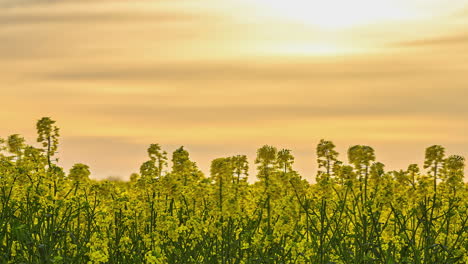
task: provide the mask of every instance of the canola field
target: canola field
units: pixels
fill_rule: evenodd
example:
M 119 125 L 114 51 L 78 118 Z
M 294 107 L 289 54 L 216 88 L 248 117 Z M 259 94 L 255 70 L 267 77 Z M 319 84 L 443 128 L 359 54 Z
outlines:
M 51 118 L 42 118 L 37 123 L 37 147 L 28 144 L 22 136 L 15 134 L 0 140 L 0 263 L 220 263 L 224 264 L 251 263 L 357 263 L 468 263 L 468 191 L 464 179 L 465 160 L 462 156 L 447 154 L 442 146 L 435 145 L 426 148 L 424 165 L 411 164 L 403 170 L 387 171 L 370 146 L 357 145 L 350 147 L 346 153 L 338 154 L 332 141 L 321 140 L 316 147 L 318 170 L 315 183 L 306 182 L 294 169 L 294 158 L 290 150 L 264 146 L 258 149 L 256 159 L 250 163 L 244 154 L 212 160 L 210 175 L 204 175 L 182 146 L 169 156 L 159 144 L 151 144 L 147 150 L 149 160 L 141 165 L 139 173 L 132 174 L 129 181 L 104 180 L 100 181 L 90 179 L 90 168 L 84 164 L 75 164 L 68 172 L 58 166 L 56 158 L 60 140 L 59 128 Z M 255 178 L 256 182 L 247 181 L 248 177 Z

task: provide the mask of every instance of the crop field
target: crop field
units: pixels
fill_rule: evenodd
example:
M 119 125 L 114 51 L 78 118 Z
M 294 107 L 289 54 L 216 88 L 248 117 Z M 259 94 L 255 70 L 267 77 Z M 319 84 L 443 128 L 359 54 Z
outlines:
M 68 172 L 58 166 L 56 158 L 60 140 L 59 129 L 51 118 L 43 118 L 37 122 L 37 147 L 29 146 L 21 135 L 12 135 L 1 140 L 0 169 L 0 263 L 283 263 L 409 263 L 468 263 L 468 190 L 464 180 L 465 158 L 447 154 L 441 145 L 427 147 L 424 165 L 411 164 L 404 170 L 386 171 L 384 164 L 380 163 L 371 147 L 362 145 L 351 146 L 346 153 L 339 155 L 331 141 L 321 140 L 316 147 L 318 170 L 315 183 L 306 182 L 294 169 L 294 158 L 290 150 L 264 146 L 258 149 L 255 161 L 249 164 L 245 155 L 218 158 L 212 161 L 209 175 L 204 175 L 182 146 L 169 156 L 159 144 L 151 144 L 147 150 L 148 160 L 141 165 L 140 172 L 131 175 L 130 181 L 90 180 L 90 168 L 84 164 L 75 164 Z M 247 180 L 249 176 L 257 179 L 253 183 Z

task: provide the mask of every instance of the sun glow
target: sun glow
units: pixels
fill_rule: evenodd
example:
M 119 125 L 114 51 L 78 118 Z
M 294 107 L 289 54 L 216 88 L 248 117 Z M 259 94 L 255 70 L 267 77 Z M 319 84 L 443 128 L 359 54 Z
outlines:
M 445 1 L 439 0 L 358 0 L 351 1 L 347 0 L 251 0 L 257 5 L 261 13 L 265 15 L 297 22 L 310 25 L 324 30 L 344 29 L 378 23 L 417 19 L 425 17 L 431 17 L 452 11 L 457 8 L 462 4 L 467 4 L 465 0 L 452 0 L 448 6 Z
M 325 29 L 337 29 L 357 26 L 367 24 L 376 21 L 400 18 L 406 16 L 405 12 L 394 5 L 392 5 L 392 1 L 364 0 L 351 1 L 335 0 L 255 0 L 260 7 L 267 8 L 266 12 L 273 16 L 303 23 Z

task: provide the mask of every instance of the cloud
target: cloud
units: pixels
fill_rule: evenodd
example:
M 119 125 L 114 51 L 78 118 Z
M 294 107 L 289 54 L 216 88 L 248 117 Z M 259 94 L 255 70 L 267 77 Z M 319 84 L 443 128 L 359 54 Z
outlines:
M 0 1 L 0 8 L 7 8 L 22 7 L 34 5 L 43 5 L 60 3 L 64 2 L 77 1 L 75 0 L 27 0 L 4 0 Z M 84 0 L 82 1 L 86 1 L 88 0 Z
M 63 110 L 76 116 L 92 116 L 98 125 L 98 120 L 106 120 L 110 130 L 115 126 L 115 131 L 128 126 L 134 126 L 132 133 L 139 133 L 143 134 L 154 129 L 168 137 L 178 137 L 170 134 L 174 131 L 181 130 L 178 134 L 183 133 L 186 128 L 195 133 L 187 137 L 197 137 L 196 133 L 209 132 L 227 133 L 238 131 L 247 131 L 262 130 L 266 127 L 275 127 L 282 124 L 289 126 L 296 124 L 323 124 L 325 130 L 338 126 L 347 127 L 350 134 L 351 128 L 360 123 L 366 128 L 384 126 L 388 126 L 389 131 L 394 131 L 396 127 L 401 128 L 406 127 L 403 131 L 421 132 L 421 126 L 430 126 L 433 132 L 438 129 L 429 120 L 437 120 L 441 126 L 456 128 L 461 120 L 468 118 L 468 112 L 462 100 L 433 100 L 428 102 L 421 98 L 415 97 L 401 98 L 389 96 L 379 100 L 375 98 L 371 101 L 359 101 L 351 99 L 344 102 L 341 97 L 334 101 L 319 103 L 312 93 L 303 95 L 311 99 L 311 103 L 299 105 L 292 102 L 286 105 L 276 104 L 263 105 L 250 103 L 226 104 L 212 105 L 216 98 L 196 105 L 171 105 L 175 100 L 168 102 L 154 100 L 153 105 L 146 105 L 130 102 L 126 104 L 95 104 L 78 107 L 67 107 Z M 114 119 L 114 123 L 107 121 Z M 387 123 L 383 120 L 392 120 Z M 197 97 L 193 101 L 199 101 Z M 377 123 L 380 119 L 383 123 Z M 120 133 L 126 133 L 124 129 Z M 353 126 L 352 122 L 356 122 Z
M 185 8 L 160 8 L 129 4 L 123 5 L 106 4 L 102 5 L 95 4 L 87 6 L 78 1 L 80 5 L 64 6 L 55 6 L 48 8 L 35 8 L 13 9 L 4 11 L 0 17 L 0 65 L 6 61 L 9 62 L 40 59 L 45 60 L 65 59 L 69 63 L 72 58 L 85 58 L 89 61 L 109 61 L 116 58 L 142 56 L 137 53 L 143 50 L 152 54 L 159 52 L 167 53 L 177 47 L 187 49 L 201 38 L 208 39 L 217 29 L 224 20 L 218 14 L 201 10 Z
M 38 6 L 44 6 L 61 4 L 68 3 L 85 3 L 106 2 L 118 2 L 129 1 L 127 0 L 1 0 L 0 3 L 0 8 L 12 8 Z
M 395 46 L 400 47 L 414 47 L 437 46 L 441 46 L 443 47 L 457 45 L 467 45 L 468 43 L 468 32 L 464 33 L 462 33 L 455 35 L 449 36 L 445 36 L 434 38 L 421 39 L 402 42 L 396 43 Z
M 206 20 L 206 17 L 202 18 L 202 16 L 188 13 L 178 12 L 153 12 L 137 11 L 133 12 L 129 11 L 125 12 L 121 11 L 99 11 L 78 12 L 74 12 L 64 11 L 66 12 L 54 13 L 48 13 L 38 14 L 34 12 L 28 13 L 10 13 L 3 14 L 0 18 L 0 24 L 5 27 L 9 26 L 28 25 L 32 25 L 37 26 L 43 24 L 62 24 L 66 23 L 75 24 L 85 24 L 125 22 L 152 22 L 156 23 L 175 22 L 179 23 L 183 21 L 188 22 L 193 22 L 201 19 Z
M 385 62 L 378 62 L 354 61 L 350 64 L 339 62 L 316 62 L 312 59 L 308 61 L 288 62 L 281 63 L 281 59 L 270 65 L 254 59 L 247 59 L 240 61 L 223 61 L 219 62 L 195 61 L 180 63 L 170 63 L 147 65 L 128 65 L 124 66 L 108 65 L 101 65 L 97 67 L 91 67 L 60 69 L 54 72 L 38 74 L 38 78 L 49 80 L 90 81 L 104 81 L 108 80 L 129 81 L 141 80 L 154 81 L 205 81 L 209 80 L 216 81 L 256 81 L 299 80 L 348 79 L 360 79 L 364 78 L 379 79 L 384 78 L 407 77 L 426 74 L 436 70 L 429 66 L 405 64 L 397 61 L 393 61 L 385 66 Z

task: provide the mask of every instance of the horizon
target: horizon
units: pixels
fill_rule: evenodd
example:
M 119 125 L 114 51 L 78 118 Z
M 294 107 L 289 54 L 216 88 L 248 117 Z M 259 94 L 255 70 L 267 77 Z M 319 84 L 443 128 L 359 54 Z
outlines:
M 295 160 L 293 167 L 300 175 L 310 183 L 314 183 L 318 169 L 316 159 L 317 157 L 315 148 L 321 138 L 318 138 L 316 144 L 308 147 L 305 146 L 298 151 L 283 144 L 279 144 L 275 145 L 266 143 L 262 145 L 244 152 L 235 152 L 238 147 L 228 146 L 231 150 L 226 152 L 225 148 L 221 149 L 208 149 L 202 146 L 182 144 L 176 145 L 161 145 L 163 151 L 167 151 L 168 163 L 166 170 L 170 172 L 172 165 L 171 159 L 173 151 L 180 147 L 184 147 L 190 154 L 190 159 L 196 163 L 198 167 L 206 177 L 210 177 L 210 171 L 211 161 L 217 158 L 226 157 L 237 155 L 246 155 L 249 163 L 249 182 L 252 183 L 258 180 L 255 159 L 257 149 L 265 145 L 270 145 L 281 149 L 283 148 L 291 150 Z M 76 153 L 66 153 L 69 151 L 65 148 L 69 143 L 69 137 L 63 144 L 62 139 L 64 132 L 59 123 L 55 123 L 60 129 L 59 147 L 55 158 L 59 158 L 57 164 L 65 169 L 65 174 L 74 165 L 78 163 L 83 163 L 90 166 L 91 178 L 97 180 L 117 179 L 125 181 L 129 181 L 131 173 L 140 173 L 139 169 L 142 163 L 148 160 L 147 153 L 147 149 L 150 144 L 159 142 L 154 142 L 146 144 L 136 144 L 142 149 L 133 148 L 131 153 L 118 152 L 115 148 L 111 151 L 104 151 L 103 154 L 112 153 L 123 156 L 121 161 L 125 161 L 127 167 L 128 155 L 132 154 L 136 156 L 135 160 L 139 160 L 133 165 L 132 170 L 127 175 L 121 174 L 122 170 L 118 167 L 111 172 L 106 174 L 97 174 L 94 172 L 93 165 L 100 164 L 99 160 L 92 160 L 84 158 L 87 162 L 70 158 L 76 155 Z M 373 146 L 369 145 L 376 151 L 376 162 L 382 162 L 385 166 L 385 171 L 393 171 L 406 170 L 409 164 L 418 164 L 423 175 L 427 170 L 423 168 L 424 162 L 424 151 L 429 145 L 418 150 L 410 149 L 410 156 L 414 156 L 413 152 L 419 152 L 419 157 L 412 159 L 407 159 L 405 155 L 397 159 L 393 158 L 396 153 L 383 153 Z M 357 144 L 346 146 L 338 145 L 336 141 L 330 140 L 336 144 L 336 149 L 339 154 L 337 159 L 349 165 L 347 154 L 348 148 Z M 37 135 L 26 135 L 16 132 L 5 135 L 0 135 L 0 138 L 5 138 L 9 135 L 14 134 L 19 134 L 25 137 L 27 144 L 36 147 L 40 147 L 36 141 Z M 459 153 L 453 152 L 454 146 L 449 147 L 442 145 L 446 151 L 446 157 L 453 155 L 458 155 Z M 87 153 L 86 157 L 96 155 L 88 151 L 86 145 L 78 149 Z M 197 156 L 203 157 L 205 152 L 208 154 L 206 159 L 198 160 Z M 406 151 L 398 146 L 395 150 L 399 150 Z M 466 173 L 467 169 L 465 167 L 465 183 L 467 180 Z M 115 158 L 110 157 L 109 161 L 114 162 Z M 97 142 L 93 140 L 91 144 Z M 324 138 L 326 141 L 331 139 Z M 400 165 L 394 165 L 400 163 Z

